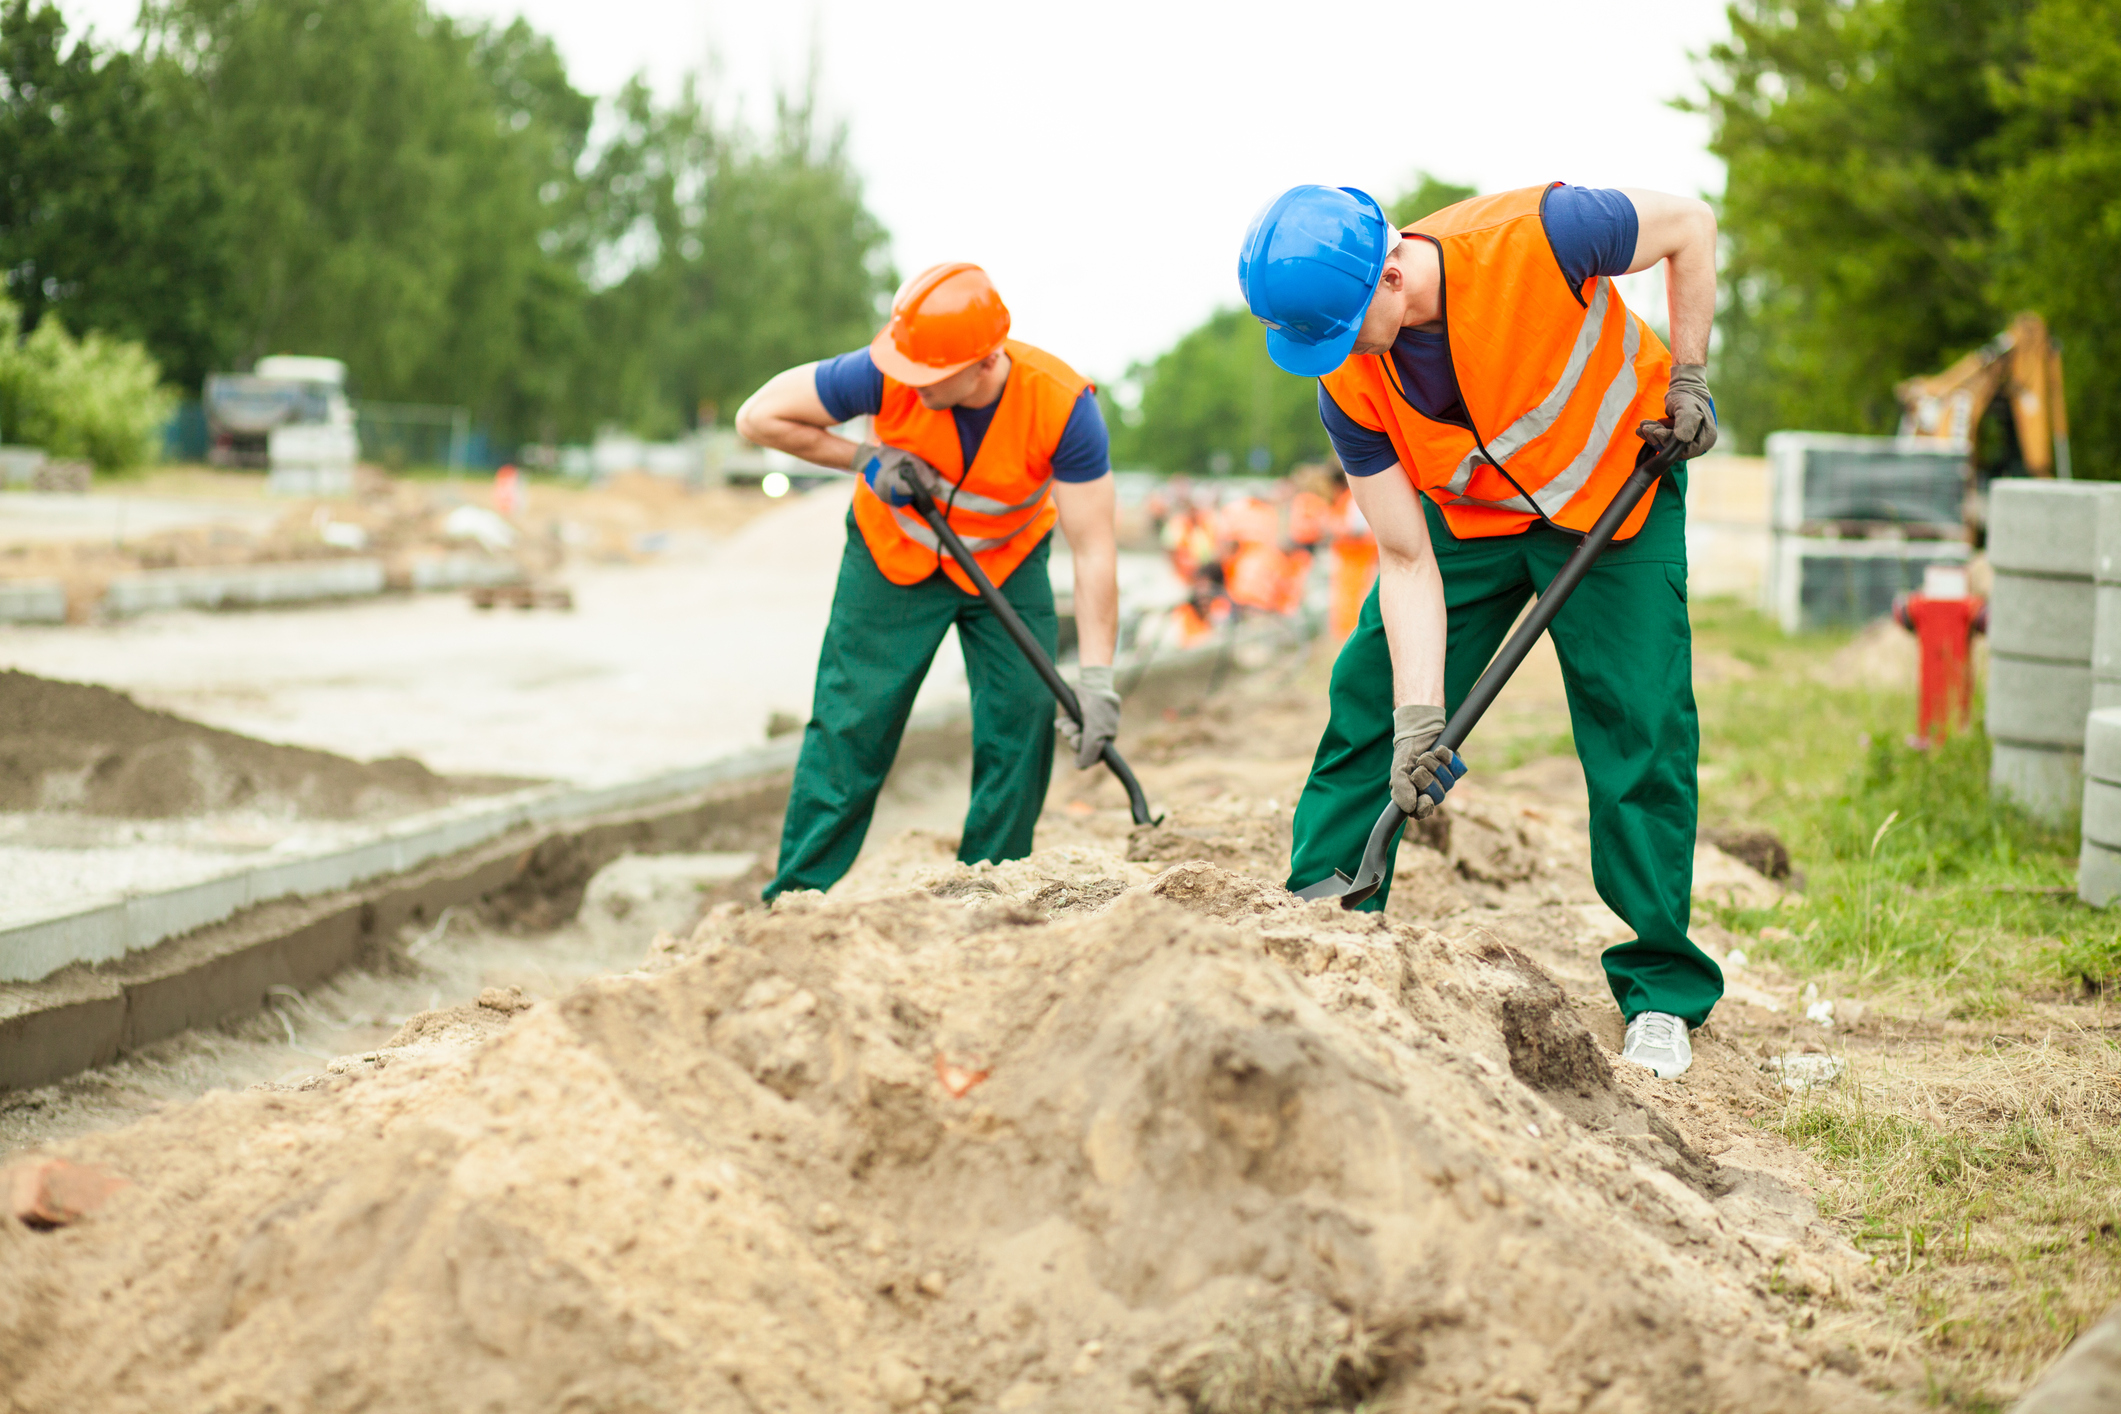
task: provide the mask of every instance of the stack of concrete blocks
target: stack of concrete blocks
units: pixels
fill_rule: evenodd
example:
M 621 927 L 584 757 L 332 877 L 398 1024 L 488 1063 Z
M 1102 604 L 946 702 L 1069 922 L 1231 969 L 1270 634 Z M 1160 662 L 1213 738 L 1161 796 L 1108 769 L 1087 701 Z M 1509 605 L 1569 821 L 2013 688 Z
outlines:
M 2091 710 L 2086 723 L 2079 882 L 2079 894 L 2085 901 L 2103 907 L 2121 894 L 2121 489 L 2099 501 L 2096 520 L 2095 599 L 2092 664 Z
M 2036 479 L 2004 479 L 1991 484 L 1989 496 L 1988 557 L 1994 576 L 1989 609 L 1990 666 L 1985 723 L 1992 743 L 1991 789 L 2042 819 L 2060 824 L 2081 801 L 2087 712 L 2093 707 L 2093 656 L 2098 520 L 2102 507 L 2121 487 L 2103 483 Z
M 1788 431 L 1772 433 L 1766 441 L 1770 474 L 1770 533 L 1768 562 L 1762 585 L 1762 606 L 1787 632 L 1866 623 L 1888 614 L 1897 595 L 1920 588 L 1928 566 L 1964 564 L 1970 554 L 1961 517 L 1965 449 L 1929 441 Z

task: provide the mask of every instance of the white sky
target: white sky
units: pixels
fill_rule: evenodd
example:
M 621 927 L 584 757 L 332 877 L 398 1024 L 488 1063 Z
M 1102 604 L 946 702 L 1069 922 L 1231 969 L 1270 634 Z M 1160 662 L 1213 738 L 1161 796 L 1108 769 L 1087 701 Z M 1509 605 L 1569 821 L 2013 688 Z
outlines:
M 1106 381 L 1161 351 L 1218 305 L 1236 303 L 1236 248 L 1252 212 L 1287 185 L 1313 181 L 1362 186 L 1387 201 L 1421 169 L 1489 191 L 1552 180 L 1707 194 L 1722 189 L 1722 166 L 1705 152 L 1706 123 L 1666 103 L 1699 87 L 1691 59 L 1725 32 L 1722 0 L 1412 2 L 1096 0 L 1037 6 L 964 0 L 813 0 L 808 4 L 680 0 L 429 0 L 447 13 L 505 19 L 521 14 L 558 41 L 576 87 L 603 97 L 641 70 L 666 93 L 689 71 L 705 73 L 718 99 L 764 119 L 776 85 L 799 85 L 816 38 L 824 109 L 848 122 L 854 156 L 903 275 L 940 260 L 973 259 L 989 268 L 1013 311 L 1016 333 Z M 128 33 L 138 0 L 60 0 L 68 15 L 115 41 Z

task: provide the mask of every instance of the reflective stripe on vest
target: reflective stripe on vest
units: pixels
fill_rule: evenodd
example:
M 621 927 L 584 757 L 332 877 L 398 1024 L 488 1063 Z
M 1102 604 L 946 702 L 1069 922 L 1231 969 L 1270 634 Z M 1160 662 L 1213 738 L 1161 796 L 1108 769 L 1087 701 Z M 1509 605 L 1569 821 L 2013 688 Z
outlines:
M 946 498 L 944 507 L 989 515 L 1004 516 L 1031 509 L 1046 499 L 1050 492 L 1053 479 L 1049 476 L 1031 497 L 1013 506 L 1005 506 L 989 498 L 959 491 L 955 496 Z M 908 507 L 892 506 L 892 511 L 903 533 L 931 551 L 942 549 L 941 541 L 917 512 Z M 996 549 L 1008 544 L 1014 535 L 983 537 L 960 534 L 959 539 L 976 554 Z
M 1461 461 L 1449 484 L 1453 504 L 1470 504 L 1541 515 L 1549 519 L 1561 516 L 1588 483 L 1639 388 L 1634 364 L 1640 345 L 1638 320 L 1626 317 L 1622 336 L 1623 364 L 1601 398 L 1596 420 L 1585 442 L 1566 468 L 1542 486 L 1538 505 L 1518 494 L 1502 501 L 1483 501 L 1464 494 L 1476 466 L 1492 461 L 1505 468 L 1514 454 L 1553 425 L 1580 382 L 1585 368 L 1600 337 L 1609 304 L 1610 278 L 1599 278 L 1563 374 L 1540 404 L 1487 444 L 1488 457 L 1483 457 L 1478 446 Z

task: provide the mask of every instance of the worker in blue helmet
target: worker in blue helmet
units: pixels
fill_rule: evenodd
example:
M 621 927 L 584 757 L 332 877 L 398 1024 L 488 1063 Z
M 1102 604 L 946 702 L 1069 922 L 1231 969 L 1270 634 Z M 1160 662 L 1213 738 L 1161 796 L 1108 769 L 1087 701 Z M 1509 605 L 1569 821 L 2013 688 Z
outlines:
M 1580 188 L 1557 183 L 1463 201 L 1401 228 L 1362 190 L 1321 186 L 1293 187 L 1263 208 L 1244 237 L 1239 284 L 1280 368 L 1319 380 L 1318 409 L 1379 547 L 1379 578 L 1333 668 L 1330 717 L 1296 812 L 1290 884 L 1300 888 L 1353 866 L 1387 797 L 1420 820 L 1465 768 L 1437 739 L 1528 600 L 1541 592 L 1650 448 L 1677 442 L 1682 463 L 1631 515 L 1551 625 L 1589 794 L 1593 876 L 1600 895 L 1637 935 L 1603 954 L 1608 983 L 1628 1023 L 1623 1056 L 1671 1078 L 1691 1064 L 1690 1036 L 1722 996 L 1721 971 L 1688 937 L 1699 731 L 1692 697 L 1684 531 L 1685 460 L 1707 452 L 1717 437 L 1704 366 L 1715 299 L 1715 217 L 1703 202 L 1648 191 Z M 1666 265 L 1672 350 L 1618 296 L 1613 276 Z M 1365 906 L 1384 907 L 1391 875 Z

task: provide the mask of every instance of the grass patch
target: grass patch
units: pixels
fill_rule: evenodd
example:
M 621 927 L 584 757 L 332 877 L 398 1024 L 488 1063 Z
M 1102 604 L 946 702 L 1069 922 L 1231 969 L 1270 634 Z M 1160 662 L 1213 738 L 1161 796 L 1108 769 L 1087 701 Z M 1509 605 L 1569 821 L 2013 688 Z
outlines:
M 1762 935 L 1759 953 L 1801 972 L 1836 972 L 1848 986 L 1950 988 L 1956 1006 L 1993 1009 L 1999 990 L 2104 986 L 2121 974 L 2121 921 L 2074 899 L 2077 834 L 2074 820 L 2050 827 L 1988 794 L 1988 741 L 1977 725 L 1935 749 L 1908 745 L 1916 718 L 1913 691 L 1869 685 L 1860 676 L 1865 647 L 1839 635 L 1784 636 L 1763 616 L 1725 601 L 1696 607 L 1696 650 L 1744 666 L 1696 689 L 1701 711 L 1703 820 L 1766 826 L 1783 838 L 1804 881 L 1803 906 L 1770 914 L 1710 908 L 1724 926 Z
M 1814 1154 L 1836 1180 L 1821 1206 L 1870 1257 L 1900 1331 L 1914 1338 L 1929 1372 L 1932 1406 L 1994 1411 L 2121 1296 L 2121 1057 L 2104 997 L 2121 972 L 2121 910 L 2094 911 L 2074 899 L 2077 822 L 2047 825 L 1988 795 L 1989 743 L 1977 727 L 1932 750 L 1907 744 L 1916 722 L 1915 692 L 1875 666 L 1901 646 L 1881 636 L 1784 635 L 1765 617 L 1728 602 L 1695 604 L 1704 823 L 1774 829 L 1802 879 L 1801 903 L 1766 911 L 1707 906 L 1717 923 L 1750 936 L 1747 949 L 1839 995 L 1886 996 L 1900 1013 L 1930 1018 L 1913 1039 L 1851 1047 L 1845 1080 L 1795 1099 L 1770 1124 Z
M 1997 1036 L 1984 1044 L 1949 1044 L 1862 1065 L 1840 1086 L 1812 1092 L 1788 1107 L 1774 1127 L 1815 1154 L 1842 1182 L 1821 1204 L 1870 1258 L 1891 1302 L 1919 1339 L 1930 1364 L 1930 1402 L 1955 1409 L 2003 1408 L 1993 1390 L 2018 1388 L 2121 1298 L 2121 1149 L 2114 1132 L 2121 1115 L 2121 1048 L 2103 1034 L 2076 1029 L 2024 1043 Z

